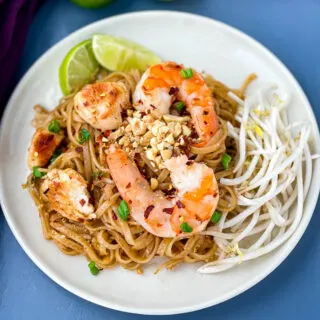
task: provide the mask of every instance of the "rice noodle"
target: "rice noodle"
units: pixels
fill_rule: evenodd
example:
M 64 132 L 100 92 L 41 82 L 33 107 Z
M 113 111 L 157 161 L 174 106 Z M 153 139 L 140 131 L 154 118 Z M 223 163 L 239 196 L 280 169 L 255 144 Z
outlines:
M 39 105 L 35 107 L 36 115 L 32 123 L 37 128 L 47 128 L 49 123 L 54 119 L 58 120 L 65 135 L 61 155 L 44 170 L 73 168 L 85 178 L 95 211 L 96 219 L 79 223 L 69 219 L 52 209 L 45 194 L 40 192 L 41 179 L 35 179 L 31 173 L 28 178 L 26 185 L 38 208 L 44 236 L 47 240 L 52 240 L 64 254 L 73 255 L 83 255 L 89 260 L 93 260 L 98 267 L 107 269 L 120 265 L 124 268 L 142 273 L 142 266 L 148 263 L 157 256 L 163 257 L 168 260 L 158 268 L 156 272 L 164 268 L 173 268 L 182 263 L 191 263 L 212 261 L 217 258 L 216 249 L 226 245 L 227 241 L 231 240 L 230 235 L 220 241 L 215 241 L 216 235 L 220 236 L 223 232 L 223 222 L 237 206 L 237 197 L 232 186 L 220 185 L 220 200 L 217 207 L 222 213 L 220 228 L 217 233 L 197 234 L 171 239 L 161 238 L 149 233 L 142 227 L 129 215 L 126 222 L 118 218 L 117 211 L 121 198 L 110 175 L 106 160 L 107 145 L 101 142 L 103 133 L 83 121 L 74 108 L 74 94 L 61 98 L 58 106 L 50 112 Z M 204 77 L 216 101 L 215 106 L 220 126 L 216 133 L 205 147 L 199 148 L 187 145 L 188 156 L 195 161 L 200 161 L 213 168 L 217 177 L 234 178 L 232 163 L 229 170 L 225 170 L 221 164 L 221 158 L 225 152 L 236 156 L 236 146 L 234 141 L 228 138 L 227 121 L 232 125 L 237 124 L 234 117 L 237 110 L 237 103 L 227 95 L 231 89 L 209 76 Z M 155 163 L 146 157 L 142 147 L 138 145 L 134 150 L 137 165 L 150 183 L 156 181 L 155 188 L 167 192 L 171 190 L 172 184 L 168 170 L 156 168 Z M 140 73 L 133 70 L 129 72 L 115 72 L 108 74 L 104 71 L 98 74 L 96 81 L 104 81 L 121 82 L 125 87 L 127 92 L 131 97 L 137 82 L 140 78 Z M 83 128 L 90 133 L 90 141 L 79 144 L 79 138 Z M 231 90 L 239 99 L 243 97 L 243 90 L 254 77 L 249 77 L 240 90 Z M 238 137 L 239 128 L 234 128 L 234 137 Z M 177 152 L 183 153 L 187 152 L 182 148 L 177 148 Z M 227 249 L 223 255 L 219 253 L 221 257 L 227 256 Z M 133 105 L 127 107 L 133 112 Z M 122 120 L 127 120 L 125 113 Z

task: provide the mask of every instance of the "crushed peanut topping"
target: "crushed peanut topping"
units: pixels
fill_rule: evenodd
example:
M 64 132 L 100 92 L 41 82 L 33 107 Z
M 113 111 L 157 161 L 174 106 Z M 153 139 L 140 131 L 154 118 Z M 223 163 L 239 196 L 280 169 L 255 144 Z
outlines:
M 129 153 L 138 151 L 144 153 L 147 159 L 149 159 L 154 167 L 161 169 L 165 168 L 164 161 L 170 159 L 173 155 L 173 151 L 174 147 L 182 146 L 186 146 L 187 139 L 191 136 L 192 132 L 190 128 L 190 116 L 162 115 L 155 110 L 148 114 L 138 111 L 129 110 L 127 112 L 128 117 L 121 127 L 114 131 L 107 137 L 102 138 L 102 143 L 112 144 L 124 148 Z

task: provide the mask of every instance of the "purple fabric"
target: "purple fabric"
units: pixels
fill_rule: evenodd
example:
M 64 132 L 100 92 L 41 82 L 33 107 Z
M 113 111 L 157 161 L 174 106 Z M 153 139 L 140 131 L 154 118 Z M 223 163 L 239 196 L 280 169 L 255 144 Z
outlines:
M 6 102 L 11 92 L 13 84 L 13 76 L 19 61 L 30 24 L 35 13 L 39 7 L 43 0 L 0 0 L 0 111 L 3 111 Z

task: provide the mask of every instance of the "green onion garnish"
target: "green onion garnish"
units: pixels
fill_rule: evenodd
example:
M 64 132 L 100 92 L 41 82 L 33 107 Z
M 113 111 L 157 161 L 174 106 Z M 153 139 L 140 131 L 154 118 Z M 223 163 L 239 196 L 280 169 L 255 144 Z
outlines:
M 105 174 L 101 171 L 97 171 L 92 173 L 93 180 L 100 180 L 104 175 Z
M 181 101 L 178 102 L 174 104 L 174 105 L 177 111 L 180 112 L 183 110 L 185 106 L 183 102 Z
M 46 173 L 41 171 L 40 171 L 38 166 L 34 166 L 33 169 L 33 173 L 34 177 L 39 178 L 43 177 Z
M 212 223 L 216 223 L 219 222 L 220 219 L 222 215 L 221 212 L 220 212 L 216 210 L 216 212 L 215 210 L 210 219 L 210 220 Z
M 81 144 L 82 144 L 90 139 L 90 135 L 89 131 L 85 130 L 87 129 L 82 128 L 80 132 L 79 138 L 78 142 Z
M 227 170 L 229 169 L 229 165 L 232 158 L 229 154 L 225 153 L 222 157 L 221 162 L 224 169 Z
M 61 128 L 60 123 L 58 120 L 54 119 L 49 123 L 48 128 L 48 130 L 51 132 L 55 133 L 59 133 Z
M 129 209 L 127 204 L 123 199 L 120 203 L 119 207 L 117 209 L 119 217 L 124 221 L 126 221 L 129 215 Z
M 183 222 L 180 226 L 180 228 L 183 232 L 188 233 L 192 232 L 193 230 L 193 229 L 187 222 Z
M 90 261 L 90 264 L 89 262 L 88 266 L 90 270 L 92 275 L 97 275 L 100 271 L 96 266 L 94 261 Z
M 180 72 L 180 73 L 182 77 L 188 79 L 186 78 L 191 78 L 193 75 L 193 70 L 189 68 L 187 69 L 182 69 Z
M 54 153 L 50 159 L 49 163 L 50 161 L 50 165 L 51 164 L 60 156 L 62 152 L 60 148 L 58 148 Z

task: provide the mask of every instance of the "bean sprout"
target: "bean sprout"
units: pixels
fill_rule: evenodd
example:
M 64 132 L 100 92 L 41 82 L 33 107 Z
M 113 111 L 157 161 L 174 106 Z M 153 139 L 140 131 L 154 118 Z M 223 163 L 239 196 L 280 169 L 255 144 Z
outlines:
M 243 261 L 251 260 L 266 254 L 282 245 L 295 231 L 299 225 L 303 212 L 303 203 L 310 186 L 312 175 L 313 160 L 319 159 L 319 155 L 311 153 L 308 143 L 311 133 L 311 127 L 309 122 L 304 121 L 288 123 L 287 109 L 289 105 L 289 97 L 281 98 L 276 88 L 272 87 L 261 91 L 243 100 L 230 91 L 229 96 L 239 104 L 236 118 L 240 124 L 240 129 L 229 123 L 227 124 L 229 135 L 237 143 L 238 151 L 238 156 L 234 170 L 235 179 L 221 178 L 219 183 L 234 187 L 238 194 L 238 209 L 232 214 L 223 214 L 218 225 L 209 227 L 203 234 L 214 236 L 217 245 L 217 260 L 206 264 L 197 269 L 201 273 L 217 273 L 234 267 Z

